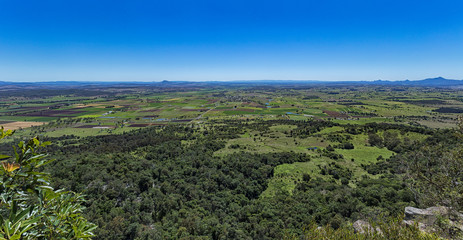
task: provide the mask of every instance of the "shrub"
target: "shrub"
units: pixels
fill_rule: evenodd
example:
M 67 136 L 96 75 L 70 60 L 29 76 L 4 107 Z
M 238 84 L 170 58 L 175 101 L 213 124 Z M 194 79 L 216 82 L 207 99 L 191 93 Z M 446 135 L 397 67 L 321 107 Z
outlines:
M 48 175 L 40 171 L 43 166 L 51 162 L 46 155 L 38 152 L 44 147 L 50 144 L 49 142 L 40 142 L 36 137 L 26 142 L 20 142 L 15 149 L 14 147 L 15 157 L 0 154 L 0 160 L 2 160 L 0 168 L 0 239 L 90 239 L 93 235 L 92 231 L 97 227 L 81 216 L 84 208 L 81 204 L 84 201 L 81 195 L 66 191 L 53 189 L 50 185 Z M 12 131 L 5 131 L 2 127 L 0 130 L 0 140 L 12 135 Z

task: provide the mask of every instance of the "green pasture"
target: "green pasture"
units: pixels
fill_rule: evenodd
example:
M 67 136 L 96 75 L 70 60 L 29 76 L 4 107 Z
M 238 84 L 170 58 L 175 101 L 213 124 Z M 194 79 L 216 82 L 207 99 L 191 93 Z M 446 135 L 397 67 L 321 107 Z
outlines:
M 85 128 L 62 128 L 48 131 L 42 135 L 44 135 L 50 137 L 59 137 L 65 135 L 73 135 L 81 137 L 83 137 L 101 135 L 116 134 L 120 134 L 134 130 L 140 128 L 135 128 L 123 127 L 125 128 L 109 129 Z
M 320 131 L 317 133 L 315 134 L 327 134 L 336 132 L 340 132 L 344 130 L 344 128 L 340 126 L 335 126 L 333 127 L 325 128 Z
M 300 153 L 304 153 L 312 155 L 316 154 L 306 148 L 313 147 L 326 147 L 329 143 L 326 141 L 322 142 L 322 137 L 310 137 L 302 139 L 300 138 L 290 138 L 285 136 L 284 131 L 291 129 L 293 126 L 289 127 L 288 125 L 280 125 L 271 127 L 273 131 L 269 134 L 264 136 L 260 136 L 259 132 L 248 132 L 247 135 L 243 135 L 241 138 L 231 139 L 226 143 L 226 147 L 215 152 L 216 155 L 225 155 L 233 153 L 238 153 L 242 151 L 257 153 L 262 153 L 281 152 L 292 151 Z M 234 149 L 230 147 L 234 145 L 238 145 L 241 147 Z
M 392 118 L 378 117 L 373 117 L 369 118 L 363 118 L 347 120 L 337 119 L 330 120 L 333 122 L 341 124 L 357 124 L 376 123 L 394 123 L 394 121 Z
M 275 196 L 277 192 L 284 192 L 289 195 L 290 195 L 295 188 L 297 184 L 302 181 L 302 177 L 304 173 L 308 174 L 313 178 L 319 178 L 328 179 L 328 177 L 320 174 L 320 170 L 318 166 L 325 164 L 330 161 L 328 158 L 315 158 L 308 162 L 298 162 L 290 164 L 283 164 L 275 167 L 274 171 L 274 175 L 269 181 L 267 189 L 261 194 L 260 198 L 267 198 Z
M 354 149 L 335 149 L 336 152 L 343 155 L 345 160 L 349 160 L 354 159 L 354 161 L 357 165 L 364 164 L 370 164 L 376 162 L 378 157 L 381 156 L 386 159 L 392 156 L 393 152 L 385 148 L 381 148 L 369 146 L 368 140 L 368 136 L 364 134 L 358 135 L 350 135 L 354 138 L 350 142 L 354 144 Z

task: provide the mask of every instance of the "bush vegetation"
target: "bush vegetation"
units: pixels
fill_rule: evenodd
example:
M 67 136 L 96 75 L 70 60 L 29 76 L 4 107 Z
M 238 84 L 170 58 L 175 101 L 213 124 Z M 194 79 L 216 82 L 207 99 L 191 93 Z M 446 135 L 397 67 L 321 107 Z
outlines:
M 51 162 L 45 154 L 41 153 L 41 149 L 51 143 L 47 142 L 41 142 L 36 137 L 26 142 L 21 141 L 14 151 L 14 157 L 4 155 L 0 155 L 2 165 L 0 168 L 0 239 L 88 239 L 94 236 L 93 232 L 97 226 L 89 222 L 81 215 L 85 208 L 81 205 L 84 201 L 81 195 L 60 189 L 56 190 L 50 185 L 48 175 L 42 172 L 43 167 Z M 5 131 L 2 127 L 0 130 L 0 140 L 12 135 L 13 131 Z

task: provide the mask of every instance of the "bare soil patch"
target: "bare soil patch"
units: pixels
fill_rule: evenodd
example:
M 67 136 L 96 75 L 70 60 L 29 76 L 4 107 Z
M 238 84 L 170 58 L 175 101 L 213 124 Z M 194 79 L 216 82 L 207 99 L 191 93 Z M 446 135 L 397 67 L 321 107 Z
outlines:
M 44 117 L 74 117 L 75 114 L 84 113 L 85 113 L 85 111 L 65 110 L 46 110 L 42 111 L 34 112 L 20 114 L 20 116 L 25 116 Z
M 74 128 L 115 128 L 115 126 L 113 125 L 85 125 L 76 127 Z
M 330 116 L 331 117 L 341 118 L 345 118 L 349 116 L 346 114 L 342 114 L 338 112 L 325 110 L 323 112 Z
M 180 111 L 188 112 L 192 112 L 196 111 L 201 112 L 205 112 L 209 110 L 210 109 L 180 109 Z
M 32 122 L 14 121 L 16 122 L 12 122 L 1 124 L 5 129 L 10 130 L 15 130 L 21 128 L 26 128 L 34 126 L 39 126 L 45 124 L 45 122 Z
M 175 120 L 172 120 L 172 122 L 189 122 L 193 120 L 194 119 L 179 119 Z
M 132 124 L 127 127 L 141 127 L 156 126 L 160 126 L 167 125 L 167 123 L 153 123 L 149 124 Z

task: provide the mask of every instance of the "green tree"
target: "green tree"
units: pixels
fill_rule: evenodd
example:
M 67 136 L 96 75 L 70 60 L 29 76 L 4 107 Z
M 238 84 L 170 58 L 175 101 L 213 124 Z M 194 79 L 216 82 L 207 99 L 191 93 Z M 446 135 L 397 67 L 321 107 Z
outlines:
M 85 201 L 82 196 L 68 191 L 53 189 L 50 185 L 50 180 L 48 174 L 41 172 L 44 166 L 54 160 L 48 159 L 46 154 L 40 153 L 41 149 L 50 144 L 49 142 L 41 142 L 36 137 L 26 142 L 22 141 L 14 149 L 14 156 L 0 154 L 0 160 L 2 160 L 0 168 L 0 239 L 90 239 L 93 235 L 93 231 L 97 226 L 88 222 L 82 215 L 84 208 L 81 204 Z M 0 140 L 10 136 L 14 133 L 11 130 L 5 131 L 2 126 L 0 129 Z
M 374 133 L 370 133 L 368 136 L 368 141 L 372 147 L 373 146 L 382 147 L 383 141 L 383 140 L 378 134 Z

